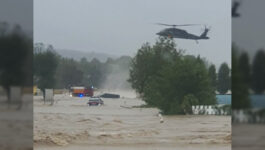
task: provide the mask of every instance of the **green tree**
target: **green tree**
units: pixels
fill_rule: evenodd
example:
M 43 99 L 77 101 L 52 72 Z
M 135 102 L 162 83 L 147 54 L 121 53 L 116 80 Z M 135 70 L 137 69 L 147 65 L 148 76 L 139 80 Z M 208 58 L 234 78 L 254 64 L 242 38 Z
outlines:
M 34 72 L 34 80 L 37 85 L 43 92 L 44 93 L 45 88 L 54 88 L 55 84 L 56 84 L 55 75 L 58 63 L 58 56 L 51 45 L 49 45 L 45 51 L 42 51 L 34 54 L 33 66 Z
M 138 52 L 136 56 L 134 57 L 130 72 L 130 77 L 129 81 L 134 85 L 133 87 L 139 94 L 139 91 L 143 99 L 148 105 L 158 107 L 163 113 L 168 114 L 180 114 L 189 113 L 191 110 L 191 105 L 198 104 L 204 105 L 216 103 L 214 89 L 211 84 L 207 69 L 204 62 L 200 57 L 188 56 L 183 56 L 181 50 L 177 51 L 174 41 L 170 39 L 159 38 L 157 43 L 152 47 L 148 45 L 144 45 Z
M 189 57 L 183 57 L 181 60 L 181 58 L 172 64 L 166 65 L 161 69 L 157 75 L 152 77 L 148 83 L 144 90 L 144 94 L 143 99 L 150 105 L 155 106 L 162 110 L 166 114 L 181 114 L 188 113 L 188 110 L 181 104 L 185 104 L 184 97 L 188 95 L 192 95 L 198 100 L 198 104 L 202 105 L 206 105 L 215 104 L 216 102 L 215 96 L 214 89 L 211 85 L 210 78 L 209 80 L 208 72 L 202 60 L 199 60 L 194 57 L 193 58 Z
M 128 81 L 132 84 L 132 88 L 133 88 L 140 94 L 144 93 L 143 92 L 143 90 L 146 85 L 148 78 L 154 74 L 156 70 L 152 68 L 153 64 L 152 63 L 154 54 L 153 53 L 151 49 L 151 46 L 147 43 L 146 43 L 139 49 L 135 57 L 133 58 L 132 63 L 130 70 L 130 77 Z
M 218 74 L 218 80 L 217 89 L 220 94 L 224 94 L 227 93 L 230 88 L 230 77 L 229 73 L 230 75 L 230 70 L 227 64 L 225 63 L 223 63 L 219 69 Z
M 193 95 L 191 94 L 187 94 L 189 95 L 184 96 L 181 106 L 185 114 L 192 114 L 192 105 L 198 105 L 198 103 L 199 103 L 197 98 Z
M 157 71 L 159 71 L 163 66 L 164 65 L 169 62 L 173 62 L 182 52 L 181 50 L 177 51 L 175 43 L 171 40 L 166 38 L 160 37 L 157 41 L 155 45 L 152 47 L 147 43 L 143 44 L 141 48 L 138 51 L 136 55 L 132 60 L 131 66 L 130 69 L 130 77 L 128 81 L 132 84 L 132 88 L 136 90 L 139 94 L 143 94 L 143 90 L 147 83 L 151 77 L 156 75 Z
M 100 87 L 101 84 L 105 77 L 104 71 L 104 67 L 103 65 L 98 59 L 94 58 L 93 58 L 90 63 L 90 64 L 89 68 L 86 69 L 90 69 L 88 71 L 88 77 L 91 84 L 96 87 Z
M 78 68 L 79 66 L 78 62 L 77 62 L 72 59 L 65 58 L 61 58 L 58 65 L 56 72 L 56 83 L 58 88 L 69 88 L 72 86 L 77 85 L 75 86 L 80 85 L 82 84 L 83 76 L 83 72 Z
M 10 102 L 10 86 L 31 86 L 32 84 L 32 76 L 31 72 L 32 68 L 32 60 L 31 56 L 32 52 L 32 39 L 27 36 L 21 28 L 21 27 L 17 25 L 13 28 L 10 28 L 10 25 L 6 23 L 0 23 L 0 83 L 4 88 L 6 90 L 8 99 L 7 98 L 8 105 Z
M 262 49 L 258 51 L 255 56 L 254 59 L 252 66 L 252 89 L 253 89 L 255 93 L 260 94 L 264 92 L 265 88 L 265 53 Z
M 244 76 L 240 70 L 239 67 L 237 55 L 237 49 L 238 49 L 234 44 L 232 47 L 232 109 L 241 109 L 248 108 L 251 106 L 250 102 L 249 95 L 248 91 L 249 87 L 247 83 L 246 84 L 243 76 Z
M 211 81 L 211 85 L 216 89 L 217 79 L 217 77 L 215 65 L 211 65 L 208 70 L 208 73 Z
M 251 79 L 250 75 L 251 69 L 250 71 L 249 57 L 247 53 L 245 52 L 243 52 L 240 56 L 238 61 L 238 65 L 240 73 L 242 74 L 242 79 L 243 77 L 244 83 L 245 83 L 249 85 L 250 83 L 250 79 Z
M 91 65 L 86 58 L 83 58 L 79 61 L 81 62 L 76 65 L 79 65 L 78 69 L 79 67 L 80 71 L 82 71 L 82 82 L 81 80 L 82 85 L 86 86 L 87 87 L 92 85 L 91 81 L 90 80 L 91 74 L 90 76 L 91 69 Z

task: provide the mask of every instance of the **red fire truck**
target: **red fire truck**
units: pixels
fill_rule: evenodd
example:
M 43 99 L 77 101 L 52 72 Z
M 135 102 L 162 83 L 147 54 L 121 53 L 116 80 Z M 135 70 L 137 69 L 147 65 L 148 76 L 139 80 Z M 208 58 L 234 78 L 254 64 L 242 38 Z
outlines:
M 70 95 L 74 97 L 83 97 L 87 96 L 88 97 L 92 97 L 94 95 L 94 91 L 92 87 L 85 87 L 81 86 L 79 87 L 71 87 L 70 91 Z

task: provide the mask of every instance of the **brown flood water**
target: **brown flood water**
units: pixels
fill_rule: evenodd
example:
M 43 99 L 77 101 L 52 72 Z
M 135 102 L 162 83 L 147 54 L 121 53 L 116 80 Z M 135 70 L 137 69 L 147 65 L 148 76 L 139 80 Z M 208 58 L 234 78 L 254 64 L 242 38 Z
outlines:
M 233 150 L 264 150 L 265 148 L 265 125 L 263 124 L 233 124 L 232 127 L 233 132 L 232 135 L 233 136 L 232 145 Z
M 119 99 L 103 99 L 105 105 L 101 106 L 94 106 L 90 107 L 86 105 L 88 98 L 69 97 L 68 95 L 55 95 L 55 106 L 45 105 L 41 101 L 41 97 L 36 96 L 34 102 L 34 149 L 39 150 L 95 150 L 130 150 L 135 149 L 156 150 L 174 150 L 181 149 L 196 150 L 200 149 L 231 150 L 231 116 L 178 116 L 163 116 L 165 122 L 161 124 L 157 114 L 160 110 L 153 108 L 129 108 L 132 106 L 137 106 L 145 103 L 137 98 L 133 92 L 125 92 L 120 91 L 115 93 L 117 93 L 123 96 Z M 121 105 L 127 107 L 120 107 Z

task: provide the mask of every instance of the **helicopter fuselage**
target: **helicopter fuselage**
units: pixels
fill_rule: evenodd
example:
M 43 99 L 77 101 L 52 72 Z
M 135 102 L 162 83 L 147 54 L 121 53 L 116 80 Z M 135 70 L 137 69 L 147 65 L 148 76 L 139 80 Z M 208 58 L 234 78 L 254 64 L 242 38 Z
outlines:
M 186 39 L 197 40 L 208 39 L 210 38 L 206 36 L 206 35 L 208 31 L 207 29 L 206 33 L 201 35 L 202 36 L 196 36 L 198 35 L 191 34 L 184 30 L 176 28 L 167 28 L 163 30 L 158 33 L 156 33 L 158 34 L 156 35 L 163 36 L 171 38 L 177 38 Z

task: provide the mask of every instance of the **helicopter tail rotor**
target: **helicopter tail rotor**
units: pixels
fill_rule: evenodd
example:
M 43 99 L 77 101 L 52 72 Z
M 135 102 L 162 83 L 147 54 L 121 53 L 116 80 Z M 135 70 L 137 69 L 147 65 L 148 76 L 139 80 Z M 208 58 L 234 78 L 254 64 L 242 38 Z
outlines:
M 207 32 L 209 33 L 211 29 L 211 26 L 207 27 L 205 27 L 205 30 L 209 31 Z
M 209 37 L 207 37 L 207 35 L 209 32 L 211 28 L 210 25 L 208 28 L 205 24 L 204 26 L 203 32 L 200 36 L 200 38 L 205 39 L 209 39 Z
M 205 27 L 201 29 L 202 32 L 207 31 L 208 33 L 211 29 L 211 26 L 208 26 L 208 28 L 205 24 L 204 26 Z

